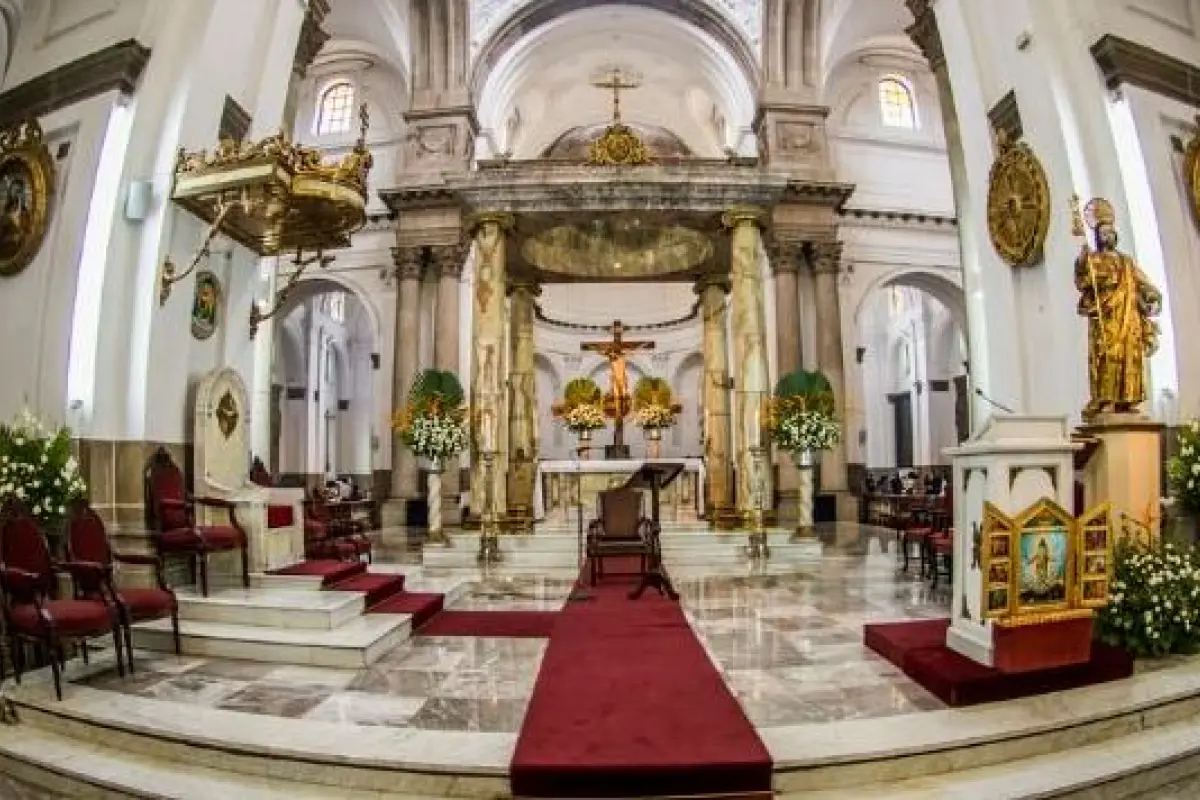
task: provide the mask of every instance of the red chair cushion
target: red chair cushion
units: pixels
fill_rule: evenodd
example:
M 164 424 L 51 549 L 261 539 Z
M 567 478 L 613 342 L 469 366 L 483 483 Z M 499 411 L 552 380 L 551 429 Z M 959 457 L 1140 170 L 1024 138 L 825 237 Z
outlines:
M 44 603 L 58 633 L 67 636 L 77 636 L 106 632 L 112 629 L 113 621 L 110 610 L 103 602 L 90 600 L 52 600 Z M 42 630 L 37 608 L 33 603 L 16 605 L 12 610 L 11 617 L 14 628 L 20 633 L 39 635 Z
M 243 543 L 243 536 L 236 528 L 223 526 L 197 526 L 196 529 L 181 529 L 166 531 L 156 537 L 161 549 L 171 551 L 193 552 L 203 548 L 210 550 L 227 550 L 240 548 Z M 203 545 L 196 531 L 203 535 Z
M 183 474 L 176 466 L 157 468 L 153 474 L 152 491 L 159 501 L 176 501 L 169 503 L 162 503 L 159 507 L 160 519 L 158 520 L 160 528 L 165 531 L 187 527 L 189 523 L 186 506 L 180 504 L 187 500 L 186 489 Z
M 271 529 L 289 527 L 293 525 L 294 519 L 294 512 L 292 506 L 285 506 L 273 505 L 267 507 L 267 526 Z
M 118 591 L 118 595 L 128 610 L 131 619 L 135 621 L 153 619 L 168 615 L 174 606 L 174 598 L 170 592 L 157 588 L 127 588 Z
M 306 538 L 318 540 L 326 538 L 327 534 L 326 526 L 322 523 L 311 520 L 306 520 L 304 528 Z

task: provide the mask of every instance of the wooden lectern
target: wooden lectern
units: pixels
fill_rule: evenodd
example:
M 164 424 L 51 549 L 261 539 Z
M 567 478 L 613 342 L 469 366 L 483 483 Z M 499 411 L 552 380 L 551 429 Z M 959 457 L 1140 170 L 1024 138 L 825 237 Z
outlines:
M 661 490 L 667 487 L 684 471 L 685 464 L 676 462 L 657 462 L 644 464 L 625 484 L 624 489 L 649 490 L 651 499 L 651 524 L 647 535 L 649 548 L 646 565 L 638 586 L 630 595 L 630 599 L 638 599 L 647 588 L 655 588 L 662 594 L 677 601 L 679 597 L 662 565 L 660 534 L 660 498 Z

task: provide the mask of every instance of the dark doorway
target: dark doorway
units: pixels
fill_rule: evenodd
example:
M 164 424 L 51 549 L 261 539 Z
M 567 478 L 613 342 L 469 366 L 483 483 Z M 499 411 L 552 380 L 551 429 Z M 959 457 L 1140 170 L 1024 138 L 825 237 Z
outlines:
M 961 444 L 970 437 L 970 423 L 969 418 L 970 400 L 968 392 L 968 375 L 954 377 L 955 399 L 955 418 L 957 442 Z
M 894 426 L 896 467 L 913 467 L 913 432 L 912 399 L 909 392 L 888 395 L 888 401 L 892 404 L 894 419 Z

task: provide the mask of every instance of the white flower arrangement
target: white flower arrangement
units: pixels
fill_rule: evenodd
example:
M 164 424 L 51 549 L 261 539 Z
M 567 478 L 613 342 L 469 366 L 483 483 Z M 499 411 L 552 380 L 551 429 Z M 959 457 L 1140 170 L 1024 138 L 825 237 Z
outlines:
M 468 440 L 467 430 L 460 416 L 448 414 L 423 414 L 410 417 L 400 431 L 402 441 L 413 453 L 422 458 L 441 461 L 457 455 L 467 448 Z
M 87 486 L 80 474 L 79 463 L 71 453 L 70 434 L 66 428 L 49 429 L 28 410 L 24 410 L 12 424 L 0 426 L 0 502 L 16 500 L 24 504 L 33 516 L 44 522 L 59 520 L 65 517 L 70 503 L 87 495 Z
M 563 412 L 561 418 L 565 427 L 574 432 L 603 429 L 606 425 L 603 409 L 598 405 L 587 403 L 579 403 Z
M 789 409 L 776 418 L 771 429 L 772 439 L 781 449 L 794 454 L 813 451 L 831 450 L 840 441 L 841 431 L 840 425 L 832 416 L 820 411 Z
M 1177 454 L 1168 460 L 1167 471 L 1172 493 L 1182 506 L 1193 513 L 1200 512 L 1200 421 L 1194 420 L 1181 428 L 1177 438 L 1179 449 Z
M 634 420 L 636 425 L 646 430 L 671 428 L 675 423 L 676 415 L 670 407 L 655 403 L 639 406 L 634 412 Z
M 1135 655 L 1158 657 L 1177 652 L 1195 652 L 1200 646 L 1200 555 L 1168 543 L 1147 549 L 1125 545 L 1117 553 L 1108 606 L 1100 611 L 1097 620 L 1100 637 L 1109 644 L 1122 647 Z

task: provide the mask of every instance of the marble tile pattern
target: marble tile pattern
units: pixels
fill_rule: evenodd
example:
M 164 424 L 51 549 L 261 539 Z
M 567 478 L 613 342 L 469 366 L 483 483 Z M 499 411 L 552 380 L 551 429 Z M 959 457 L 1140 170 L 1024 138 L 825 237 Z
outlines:
M 946 616 L 947 597 L 929 591 L 927 583 L 899 571 L 891 535 L 865 529 L 850 537 L 843 528 L 827 534 L 823 559 L 811 569 L 755 569 L 746 566 L 680 570 L 675 577 L 691 624 L 753 724 L 761 728 L 887 717 L 944 708 L 941 703 L 861 644 L 863 621 Z M 122 679 L 109 670 L 80 681 L 92 688 L 231 711 L 354 725 L 448 731 L 516 733 L 520 728 L 547 643 L 544 639 L 433 637 L 416 635 L 366 669 L 337 669 L 142 653 L 135 676 Z M 456 573 L 468 586 L 451 605 L 452 609 L 550 611 L 561 608 L 574 584 L 570 577 L 506 574 L 502 569 Z M 451 573 L 404 568 L 414 585 L 429 586 L 451 579 Z M 390 535 L 388 550 L 420 551 L 406 536 Z

